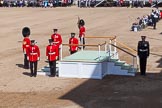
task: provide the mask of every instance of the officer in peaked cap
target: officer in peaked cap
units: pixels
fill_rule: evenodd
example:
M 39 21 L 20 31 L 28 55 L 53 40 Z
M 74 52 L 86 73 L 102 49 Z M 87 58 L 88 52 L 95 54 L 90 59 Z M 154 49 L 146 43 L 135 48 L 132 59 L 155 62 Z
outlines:
M 31 40 L 31 45 L 35 45 L 36 41 L 35 40 Z
M 71 37 L 75 37 L 75 33 L 71 33 Z
M 59 30 L 57 29 L 53 29 L 54 32 L 57 32 Z
M 53 43 L 53 39 L 48 39 L 49 43 Z
M 51 36 L 51 40 L 52 38 L 54 43 L 55 41 L 55 43 L 58 47 L 58 52 L 57 50 L 58 54 L 57 52 L 58 56 L 57 54 L 58 58 L 57 58 L 59 61 L 59 57 L 60 53 L 59 52 L 61 48 L 62 41 L 62 37 L 58 32 L 57 33 L 58 29 L 53 29 L 53 33 L 54 32 Z
M 58 57 L 58 47 L 52 39 L 49 39 L 49 45 L 46 46 L 46 56 L 49 62 L 50 72 L 52 77 L 56 76 L 56 61 Z
M 24 55 L 24 67 L 25 69 L 29 69 L 29 61 L 27 59 L 27 52 L 26 52 L 31 43 L 29 36 L 30 36 L 30 31 L 29 27 L 24 27 L 22 30 L 22 34 L 24 38 L 22 44 L 23 51 Z
M 140 69 L 141 75 L 144 75 L 145 77 L 146 73 L 146 69 L 147 59 L 149 56 L 150 51 L 149 47 L 149 43 L 150 42 L 146 41 L 145 42 L 146 36 L 141 36 L 141 38 L 142 40 L 138 42 L 138 49 L 137 47 L 139 59 L 140 65 Z
M 40 59 L 40 51 L 38 46 L 34 44 L 37 42 L 35 40 L 31 40 L 31 44 L 28 49 L 27 52 L 27 57 L 30 63 L 31 77 L 33 76 L 36 77 L 37 75 L 37 68 L 38 62 Z

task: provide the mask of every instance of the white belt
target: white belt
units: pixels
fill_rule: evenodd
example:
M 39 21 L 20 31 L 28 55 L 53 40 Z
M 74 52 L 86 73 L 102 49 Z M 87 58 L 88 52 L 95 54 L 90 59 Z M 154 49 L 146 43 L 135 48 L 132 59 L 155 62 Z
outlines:
M 30 53 L 30 55 L 37 55 L 37 53 Z
M 140 49 L 138 50 L 142 52 L 149 51 L 147 49 L 143 50 L 144 49 Z
M 50 53 L 47 54 L 52 55 L 56 53 L 54 52 Z

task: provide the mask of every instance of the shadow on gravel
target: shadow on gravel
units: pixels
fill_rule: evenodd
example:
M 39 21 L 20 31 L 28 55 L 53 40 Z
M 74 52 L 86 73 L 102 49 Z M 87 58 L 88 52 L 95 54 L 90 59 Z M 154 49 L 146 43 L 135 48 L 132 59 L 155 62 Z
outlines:
M 157 69 L 158 68 L 162 68 L 162 58 L 161 58 L 155 62 L 158 63 Z
M 28 72 L 23 72 L 23 75 L 30 76 L 32 74 Z
M 24 68 L 24 65 L 22 64 L 16 64 L 16 66 L 18 66 L 20 68 Z
M 162 108 L 162 73 L 147 73 L 147 75 L 146 76 L 142 76 L 137 73 L 138 74 L 134 77 L 122 76 L 113 76 L 111 75 L 107 76 L 101 80 L 97 80 L 89 79 L 85 82 L 79 85 L 58 99 L 69 100 L 75 103 L 81 107 L 76 107 L 79 108 L 129 108 Z

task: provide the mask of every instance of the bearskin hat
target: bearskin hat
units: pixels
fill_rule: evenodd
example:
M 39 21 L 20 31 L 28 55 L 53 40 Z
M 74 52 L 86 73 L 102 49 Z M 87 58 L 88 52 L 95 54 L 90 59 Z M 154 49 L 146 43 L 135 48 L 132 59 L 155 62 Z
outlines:
M 84 26 L 85 24 L 84 20 L 82 19 L 80 19 L 79 24 L 79 25 Z
M 22 35 L 25 37 L 30 35 L 30 28 L 28 27 L 24 27 L 22 30 Z

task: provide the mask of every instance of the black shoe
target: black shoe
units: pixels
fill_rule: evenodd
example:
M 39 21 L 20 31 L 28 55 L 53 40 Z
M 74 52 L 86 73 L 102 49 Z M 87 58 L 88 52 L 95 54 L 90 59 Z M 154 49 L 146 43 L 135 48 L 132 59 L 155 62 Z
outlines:
M 141 74 L 141 76 L 146 76 L 146 74 Z
M 49 75 L 49 77 L 55 77 L 55 75 Z
M 34 77 L 38 76 L 36 75 L 38 74 L 34 73 Z

